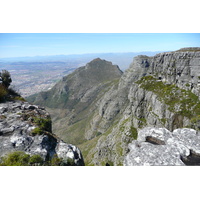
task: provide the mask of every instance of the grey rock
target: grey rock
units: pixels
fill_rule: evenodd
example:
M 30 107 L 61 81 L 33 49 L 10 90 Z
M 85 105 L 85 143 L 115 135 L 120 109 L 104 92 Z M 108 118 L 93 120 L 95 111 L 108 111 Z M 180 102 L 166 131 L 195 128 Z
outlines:
M 22 151 L 28 154 L 33 155 L 37 154 L 41 156 L 46 161 L 52 158 L 59 153 L 58 158 L 66 158 L 64 159 L 70 158 L 74 161 L 75 165 L 84 165 L 83 157 L 82 156 L 80 150 L 76 147 L 70 144 L 66 144 L 53 134 L 49 132 L 44 131 L 42 135 L 36 135 L 34 136 L 30 133 L 38 126 L 32 122 L 31 118 L 35 117 L 40 118 L 44 118 L 49 117 L 49 113 L 43 109 L 37 106 L 28 104 L 27 102 L 23 102 L 17 101 L 19 102 L 11 102 L 1 103 L 0 106 L 2 112 L 0 124 L 0 157 L 5 155 L 11 152 L 18 151 Z M 22 117 L 25 115 L 30 116 L 27 118 Z M 62 143 L 62 149 L 60 147 Z
M 124 165 L 154 165 L 152 166 L 160 165 L 158 166 L 167 165 L 165 166 L 174 165 L 200 165 L 200 136 L 195 130 L 186 128 L 181 129 L 177 129 L 171 132 L 164 128 L 154 128 L 148 127 L 140 130 L 138 135 L 138 139 L 129 144 L 129 148 L 130 152 L 126 156 L 124 161 Z M 160 143 L 153 143 L 147 139 L 149 137 L 153 138 L 158 141 L 164 141 Z
M 80 166 L 84 165 L 84 164 L 81 152 L 76 146 L 69 144 L 64 143 L 66 142 L 60 141 L 59 142 L 57 145 L 55 150 L 58 157 L 58 158 L 62 158 L 67 164 L 69 158 L 73 160 L 76 165 Z

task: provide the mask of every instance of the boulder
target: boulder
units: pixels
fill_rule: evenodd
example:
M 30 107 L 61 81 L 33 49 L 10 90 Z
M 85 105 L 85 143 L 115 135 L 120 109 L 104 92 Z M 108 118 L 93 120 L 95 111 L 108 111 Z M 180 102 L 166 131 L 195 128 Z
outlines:
M 166 165 L 164 166 L 185 165 L 200 165 L 200 134 L 193 129 L 186 128 L 180 129 L 176 129 L 172 132 L 171 132 L 164 128 L 154 128 L 149 127 L 139 130 L 138 139 L 129 144 L 129 148 L 130 152 L 126 156 L 124 161 L 124 165 L 128 166 L 139 165 L 139 166 L 144 165 L 159 166 Z

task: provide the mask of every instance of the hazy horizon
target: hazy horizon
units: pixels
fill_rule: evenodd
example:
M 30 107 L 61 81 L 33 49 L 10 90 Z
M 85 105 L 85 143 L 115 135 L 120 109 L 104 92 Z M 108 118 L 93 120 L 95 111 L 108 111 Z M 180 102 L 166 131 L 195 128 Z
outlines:
M 58 54 L 46 55 L 42 55 L 28 56 L 24 56 L 8 57 L 0 57 L 0 59 L 9 59 L 13 58 L 11 59 L 19 58 L 17 59 L 22 58 L 28 58 L 43 57 L 52 57 L 56 56 L 54 57 L 59 56 L 57 57 L 62 56 L 77 56 L 81 55 L 79 56 L 90 55 L 98 55 L 99 53 L 99 55 L 103 54 L 101 55 L 106 54 L 131 54 L 144 53 L 148 52 L 152 53 L 163 52 L 167 52 L 172 50 L 167 50 L 165 51 L 143 51 L 127 52 L 101 52 L 91 53 L 93 52 L 89 53 L 82 53 L 66 54 Z
M 73 55 L 103 53 L 126 53 L 143 52 L 168 51 L 172 51 L 177 50 L 184 47 L 193 47 L 200 46 L 200 33 L 0 33 L 0 58 L 27 57 L 45 56 L 66 55 Z
M 61 54 L 43 55 L 27 56 L 23 56 L 7 57 L 0 57 L 0 59 L 9 59 L 14 58 L 12 59 L 17 58 L 27 58 L 42 57 L 51 57 L 56 56 L 54 57 L 59 56 L 72 56 L 87 55 L 105 54 L 134 54 L 139 53 L 152 52 L 150 53 L 159 52 L 168 52 L 172 50 L 167 50 L 165 51 L 143 51 L 127 52 L 101 52 L 91 53 L 93 52 L 86 53 L 82 53 L 66 54 Z

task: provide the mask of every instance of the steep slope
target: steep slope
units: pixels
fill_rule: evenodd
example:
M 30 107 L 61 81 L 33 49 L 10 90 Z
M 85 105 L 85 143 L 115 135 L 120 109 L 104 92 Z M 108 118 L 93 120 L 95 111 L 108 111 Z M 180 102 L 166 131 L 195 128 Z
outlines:
M 66 141 L 69 139 L 79 146 L 82 151 L 86 163 L 90 165 L 122 165 L 124 162 L 124 157 L 129 151 L 128 144 L 137 139 L 139 129 L 146 127 L 162 127 L 172 131 L 177 128 L 190 127 L 198 130 L 200 127 L 200 112 L 199 89 L 200 65 L 200 48 L 187 48 L 176 51 L 158 54 L 154 57 L 140 56 L 135 57 L 129 68 L 121 77 L 119 81 L 111 80 L 105 83 L 94 98 L 90 98 L 95 93 L 86 91 L 80 84 L 78 89 L 73 93 L 76 98 L 74 98 L 75 105 L 69 105 L 68 110 L 56 110 L 52 107 L 51 113 L 54 114 L 53 121 L 58 126 L 54 126 L 60 130 L 56 132 Z M 88 93 L 87 103 L 85 107 L 82 103 L 83 97 Z M 67 106 L 73 95 L 70 97 L 64 98 Z M 45 101 L 40 104 L 50 106 L 49 101 Z M 83 91 L 81 98 L 78 100 L 79 91 Z M 69 124 L 60 129 L 61 125 L 67 122 Z M 92 88 L 96 91 L 96 84 L 88 91 L 93 91 Z M 35 98 L 35 104 L 41 96 L 40 95 Z M 75 71 L 72 77 L 75 77 L 78 71 Z M 65 79 L 70 80 L 71 75 Z M 57 86 L 57 91 L 61 88 Z
M 97 134 L 98 131 L 85 133 L 90 119 L 93 118 L 94 110 L 96 110 L 96 100 L 100 98 L 105 92 L 111 88 L 114 88 L 122 74 L 118 66 L 114 65 L 110 62 L 98 58 L 87 64 L 87 65 L 76 70 L 71 74 L 65 77 L 53 87 L 50 91 L 41 93 L 39 95 L 28 98 L 28 100 L 34 103 L 40 105 L 45 106 L 50 113 L 52 117 L 53 122 L 53 131 L 63 139 L 71 143 L 75 144 L 79 144 L 93 137 Z

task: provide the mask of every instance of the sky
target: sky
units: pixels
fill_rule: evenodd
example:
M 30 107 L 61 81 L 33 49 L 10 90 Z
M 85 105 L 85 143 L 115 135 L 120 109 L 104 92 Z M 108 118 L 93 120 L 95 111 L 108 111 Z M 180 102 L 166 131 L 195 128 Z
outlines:
M 170 51 L 177 50 L 184 47 L 200 47 L 200 33 L 0 33 L 0 58 L 15 57 L 37 56 L 58 55 L 80 54 L 91 53 L 104 53 L 127 52 L 132 52 L 155 51 Z

